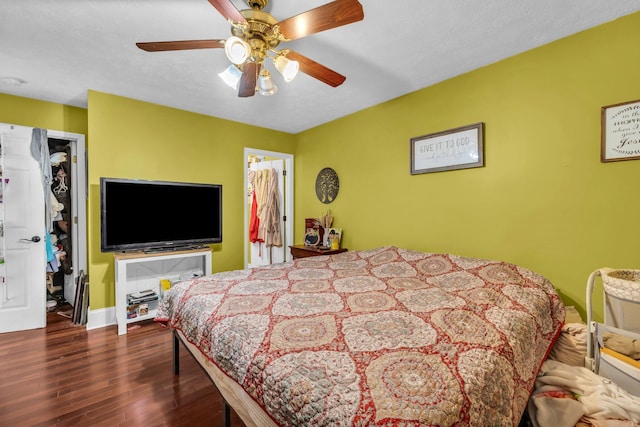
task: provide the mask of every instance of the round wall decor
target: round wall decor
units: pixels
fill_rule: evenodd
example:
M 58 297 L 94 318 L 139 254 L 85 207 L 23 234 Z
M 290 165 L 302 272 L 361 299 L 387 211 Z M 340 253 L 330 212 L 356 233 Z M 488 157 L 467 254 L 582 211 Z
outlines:
M 319 200 L 323 203 L 328 204 L 334 201 L 338 194 L 339 190 L 339 179 L 337 173 L 331 168 L 328 167 L 321 170 L 318 174 L 315 186 L 316 194 Z

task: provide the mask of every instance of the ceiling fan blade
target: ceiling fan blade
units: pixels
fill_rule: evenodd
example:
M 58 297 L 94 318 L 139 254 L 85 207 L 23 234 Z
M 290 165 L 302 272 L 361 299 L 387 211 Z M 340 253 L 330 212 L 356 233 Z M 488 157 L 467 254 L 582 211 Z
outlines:
M 356 0 L 337 0 L 326 4 L 286 19 L 278 23 L 280 33 L 288 40 L 295 40 L 316 33 L 362 20 L 364 16 L 362 5 Z
M 256 87 L 257 77 L 261 67 L 260 64 L 253 62 L 248 62 L 243 65 L 243 73 L 239 85 L 238 97 L 249 97 L 254 96 L 256 91 Z
M 210 4 L 215 7 L 218 11 L 225 19 L 230 20 L 236 22 L 245 22 L 246 20 L 234 5 L 232 4 L 230 0 L 209 0 Z
M 141 49 L 150 52 L 197 49 L 218 48 L 223 48 L 225 40 L 186 40 L 184 41 L 174 41 L 152 42 L 140 42 L 135 44 Z
M 336 87 L 342 84 L 346 79 L 346 77 L 332 70 L 325 66 L 314 61 L 309 58 L 294 51 L 290 51 L 285 55 L 288 59 L 297 61 L 299 64 L 299 71 L 304 73 L 333 87 Z

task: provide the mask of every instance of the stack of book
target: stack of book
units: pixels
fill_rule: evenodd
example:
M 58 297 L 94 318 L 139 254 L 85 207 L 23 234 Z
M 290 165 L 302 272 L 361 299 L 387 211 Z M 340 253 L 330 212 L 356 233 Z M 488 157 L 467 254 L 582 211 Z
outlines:
M 127 304 L 130 306 L 139 304 L 158 300 L 158 295 L 156 291 L 150 290 L 146 290 L 137 292 L 127 294 Z

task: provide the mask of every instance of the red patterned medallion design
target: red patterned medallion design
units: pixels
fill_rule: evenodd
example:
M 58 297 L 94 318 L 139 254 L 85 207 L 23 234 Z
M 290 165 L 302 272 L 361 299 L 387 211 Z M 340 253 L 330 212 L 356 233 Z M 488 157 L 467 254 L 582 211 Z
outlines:
M 539 369 L 562 325 L 565 310 L 550 281 L 530 270 L 504 262 L 468 258 L 447 254 L 433 254 L 392 247 L 384 247 L 366 251 L 351 251 L 329 256 L 312 257 L 266 267 L 220 273 L 178 283 L 164 296 L 155 319 L 177 329 L 212 362 L 247 393 L 278 426 L 375 426 L 398 427 L 423 426 L 517 426 Z

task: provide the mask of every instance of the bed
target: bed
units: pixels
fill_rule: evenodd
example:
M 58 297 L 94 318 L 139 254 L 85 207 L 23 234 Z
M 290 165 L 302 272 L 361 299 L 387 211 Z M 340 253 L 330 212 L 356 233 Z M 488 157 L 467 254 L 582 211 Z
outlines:
M 552 284 L 539 274 L 522 267 L 499 261 L 467 258 L 448 254 L 425 253 L 394 247 L 381 248 L 308 258 L 254 269 L 223 272 L 178 283 L 164 296 L 155 319 L 171 328 L 207 372 L 223 396 L 247 426 L 371 426 L 464 425 L 493 426 L 518 425 L 541 366 L 560 331 L 564 318 L 564 307 Z

